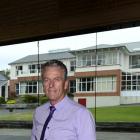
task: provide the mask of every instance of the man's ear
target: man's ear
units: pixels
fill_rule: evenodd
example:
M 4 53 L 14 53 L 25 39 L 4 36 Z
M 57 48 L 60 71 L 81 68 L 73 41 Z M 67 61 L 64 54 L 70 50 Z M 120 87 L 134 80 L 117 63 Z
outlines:
M 64 89 L 67 91 L 69 88 L 69 82 L 68 78 L 65 82 Z

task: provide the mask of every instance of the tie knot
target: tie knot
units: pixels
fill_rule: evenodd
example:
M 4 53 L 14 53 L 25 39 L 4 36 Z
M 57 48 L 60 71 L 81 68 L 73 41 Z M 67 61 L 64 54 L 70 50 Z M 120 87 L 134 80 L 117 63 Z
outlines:
M 50 106 L 50 112 L 54 112 L 56 109 L 54 106 Z

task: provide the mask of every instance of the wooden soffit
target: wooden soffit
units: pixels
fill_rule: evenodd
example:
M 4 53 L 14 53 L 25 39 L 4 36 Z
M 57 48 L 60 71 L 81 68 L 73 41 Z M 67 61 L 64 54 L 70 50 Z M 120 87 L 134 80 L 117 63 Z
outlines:
M 122 28 L 126 26 L 130 27 L 131 26 L 138 26 L 140 22 L 140 0 L 4 0 L 0 2 L 0 46 L 8 44 L 38 40 L 64 36 L 73 35 L 84 33 L 89 33 L 99 31 L 108 30 L 116 28 Z

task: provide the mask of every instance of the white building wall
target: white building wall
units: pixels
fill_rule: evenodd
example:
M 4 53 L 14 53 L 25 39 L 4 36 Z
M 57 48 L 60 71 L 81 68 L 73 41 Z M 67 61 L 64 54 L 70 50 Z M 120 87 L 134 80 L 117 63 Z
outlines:
M 69 75 L 70 67 L 70 60 L 66 59 L 61 61 L 66 65 L 68 72 Z
M 133 72 L 140 73 L 140 68 L 136 68 L 128 70 L 133 73 Z
M 122 63 L 121 67 L 122 71 L 129 71 L 129 55 L 126 54 L 122 54 Z
M 64 59 L 63 62 L 66 66 L 68 71 L 68 76 L 74 76 L 74 71 L 70 71 L 70 61 L 75 60 L 73 59 Z
M 16 74 L 16 69 L 15 65 L 11 65 L 10 74 L 10 79 L 17 79 Z
M 96 107 L 100 107 L 111 106 L 115 106 L 120 105 L 120 97 L 118 96 L 97 96 L 96 99 Z M 77 103 L 78 102 L 78 98 L 81 99 L 81 98 L 85 98 L 86 100 L 86 104 L 87 108 L 91 108 L 95 107 L 95 97 L 93 96 L 88 97 L 84 96 L 86 97 L 74 97 L 74 99 Z
M 123 96 L 125 97 L 120 97 L 120 104 L 135 104 L 140 103 L 140 96 Z
M 113 70 L 120 69 L 120 65 L 117 65 L 113 66 L 115 65 L 112 65 L 108 66 L 99 66 L 95 68 L 96 67 L 88 67 L 76 68 L 76 72 L 83 72 L 96 71 L 110 70 Z
M 19 73 L 20 74 L 16 75 L 16 66 L 18 65 L 11 65 L 11 76 L 10 74 L 11 79 L 17 79 L 17 77 L 25 77 L 37 75 L 37 73 L 31 74 L 30 75 L 28 67 L 29 63 L 24 63 L 19 65 L 22 65 L 23 69 L 22 72 L 20 70 Z
M 34 76 L 38 76 L 38 72 L 34 73 L 30 73 L 29 68 L 28 70 L 28 65 L 38 64 L 36 63 L 21 63 L 23 64 L 19 64 L 23 66 L 23 70 L 21 74 L 20 72 L 18 76 L 16 74 L 16 66 L 18 65 L 11 65 L 11 76 L 10 74 L 11 79 L 17 79 L 17 77 L 25 77 Z M 68 76 L 73 76 L 74 74 L 74 72 L 70 72 L 70 59 L 65 59 L 63 60 L 62 60 L 65 65 L 67 66 L 68 72 Z
M 25 63 L 27 64 L 23 64 L 23 75 L 26 76 L 30 76 L 28 75 L 32 76 L 31 75 L 29 72 L 28 65 L 32 65 L 28 63 L 29 64 Z M 38 73 L 32 73 L 36 75 Z M 33 62 L 32 64 L 34 64 Z
M 120 103 L 123 104 L 133 104 L 140 103 L 140 91 L 123 91 L 121 92 Z

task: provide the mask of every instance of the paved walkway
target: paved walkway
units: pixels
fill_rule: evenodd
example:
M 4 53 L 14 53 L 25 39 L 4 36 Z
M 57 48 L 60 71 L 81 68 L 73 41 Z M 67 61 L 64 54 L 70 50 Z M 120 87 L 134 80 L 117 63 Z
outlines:
M 140 140 L 140 133 L 124 133 L 120 132 L 122 133 L 116 132 L 97 132 L 97 140 Z
M 0 129 L 0 140 L 30 140 L 31 129 L 30 131 L 30 129 Z M 127 133 L 111 132 L 97 132 L 97 140 L 140 140 L 140 133 Z
M 27 129 L 0 129 L 0 140 L 30 140 L 30 136 L 31 130 Z
M 9 112 L 9 109 L 1 109 L 0 107 L 0 115 L 7 115 L 16 113 L 20 113 L 29 112 L 33 112 L 33 109 L 14 109 L 13 112 Z

